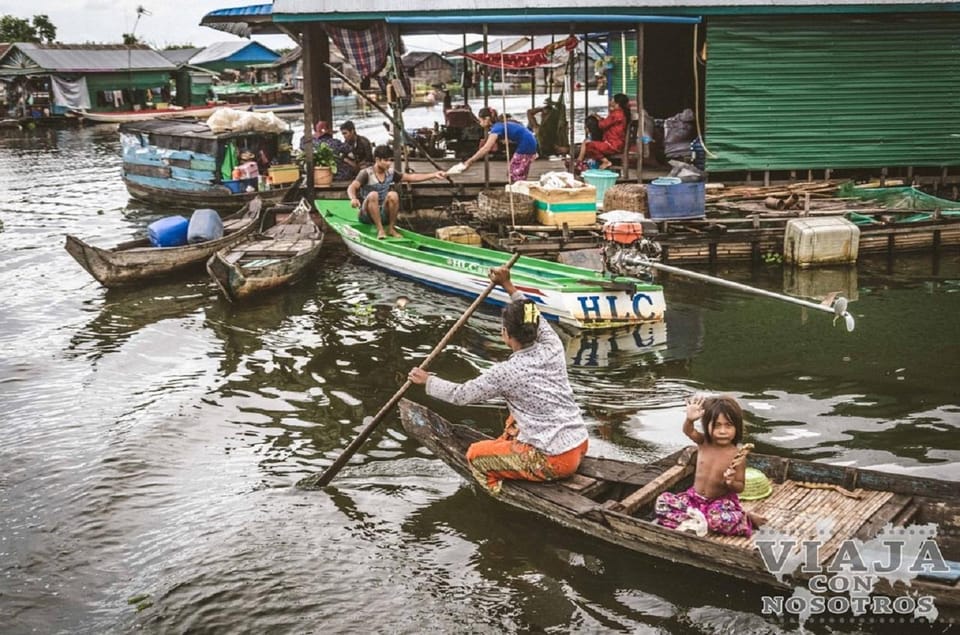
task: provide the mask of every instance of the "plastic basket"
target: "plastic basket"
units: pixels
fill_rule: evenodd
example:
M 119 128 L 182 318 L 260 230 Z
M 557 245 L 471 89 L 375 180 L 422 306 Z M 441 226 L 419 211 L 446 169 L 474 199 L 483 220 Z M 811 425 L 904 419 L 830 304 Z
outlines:
M 479 193 L 477 201 L 477 208 L 473 216 L 479 221 L 489 224 L 513 224 L 520 225 L 534 223 L 536 211 L 534 199 L 528 195 L 500 190 L 486 190 Z
M 662 179 L 656 179 L 647 186 L 647 205 L 650 218 L 655 220 L 688 219 L 705 218 L 705 188 L 703 182 L 662 184 L 657 182 Z
M 221 183 L 229 189 L 232 193 L 237 194 L 244 192 L 245 186 L 243 180 L 226 180 Z
M 617 173 L 609 170 L 603 170 L 597 169 L 595 170 L 587 170 L 583 172 L 581 176 L 587 184 L 592 185 L 596 188 L 596 202 L 599 207 L 603 207 L 604 195 L 609 187 L 615 185 L 618 175 Z

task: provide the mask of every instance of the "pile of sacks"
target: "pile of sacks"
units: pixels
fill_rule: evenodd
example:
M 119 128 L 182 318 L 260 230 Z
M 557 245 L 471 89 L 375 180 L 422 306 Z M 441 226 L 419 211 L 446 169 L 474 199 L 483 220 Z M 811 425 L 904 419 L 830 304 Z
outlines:
M 545 172 L 539 179 L 539 186 L 545 189 L 561 189 L 565 188 L 570 189 L 577 188 L 581 188 L 586 185 L 582 182 L 577 180 L 572 173 L 563 171 L 557 172 Z
M 258 113 L 236 110 L 232 108 L 223 107 L 217 109 L 211 114 L 206 123 L 213 133 L 218 133 L 230 131 L 237 132 L 281 133 L 290 130 L 289 124 L 281 119 L 275 113 Z

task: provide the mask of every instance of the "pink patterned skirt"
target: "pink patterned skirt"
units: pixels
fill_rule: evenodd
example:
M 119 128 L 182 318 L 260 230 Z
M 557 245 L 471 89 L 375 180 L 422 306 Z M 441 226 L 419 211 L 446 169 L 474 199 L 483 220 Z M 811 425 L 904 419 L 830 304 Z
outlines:
M 738 495 L 732 492 L 715 499 L 708 499 L 698 493 L 692 486 L 684 492 L 677 494 L 666 492 L 659 495 L 655 504 L 656 519 L 658 524 L 673 529 L 689 517 L 687 510 L 692 507 L 700 511 L 706 519 L 709 531 L 723 535 L 750 537 L 752 532 L 751 523 L 741 505 Z

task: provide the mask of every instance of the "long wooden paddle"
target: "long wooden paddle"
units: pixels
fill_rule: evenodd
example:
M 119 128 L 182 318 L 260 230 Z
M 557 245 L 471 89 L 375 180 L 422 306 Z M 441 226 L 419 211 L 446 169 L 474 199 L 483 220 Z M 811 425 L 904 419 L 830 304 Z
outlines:
M 439 171 L 445 171 L 445 168 L 439 165 L 430 155 L 427 149 L 415 138 L 405 134 L 402 124 L 377 102 L 366 95 L 364 91 L 344 74 L 340 71 L 328 63 L 324 63 L 330 71 L 334 73 L 356 92 L 362 98 L 381 113 L 391 122 L 394 130 L 399 130 L 401 135 L 406 136 L 418 149 L 429 162 L 434 167 Z M 452 185 L 454 182 L 448 175 L 446 178 Z
M 304 489 L 318 489 L 328 484 L 365 441 L 380 423 L 388 412 L 395 406 L 412 383 L 408 378 L 401 387 L 375 415 L 364 420 L 365 424 L 363 428 L 357 436 L 331 465 L 321 473 L 308 476 L 297 482 L 297 486 Z M 445 347 L 455 333 L 469 318 L 476 309 L 480 306 L 495 287 L 495 283 L 491 281 L 483 291 L 452 326 L 423 362 L 419 365 L 419 369 L 426 369 Z M 515 253 L 507 262 L 505 266 L 510 269 L 520 256 L 519 252 Z

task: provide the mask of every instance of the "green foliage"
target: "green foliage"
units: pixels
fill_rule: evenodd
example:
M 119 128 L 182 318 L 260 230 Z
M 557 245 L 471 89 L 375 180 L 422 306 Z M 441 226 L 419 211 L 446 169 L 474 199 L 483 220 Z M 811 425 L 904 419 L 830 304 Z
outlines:
M 33 16 L 33 25 L 39 38 L 47 43 L 55 42 L 57 29 L 46 14 L 41 14 Z
M 34 15 L 32 25 L 28 20 L 5 14 L 0 19 L 0 42 L 17 42 L 52 43 L 56 37 L 56 28 L 50 21 L 47 15 Z
M 141 43 L 139 39 L 135 35 L 131 33 L 123 33 L 122 36 L 124 45 L 129 46 L 136 45 Z
M 337 174 L 337 166 L 338 162 L 336 154 L 333 149 L 323 142 L 313 144 L 313 161 L 314 167 L 326 167 L 330 168 L 333 174 Z M 305 164 L 306 160 L 305 152 L 300 151 L 297 156 L 297 161 L 301 166 Z
M 762 259 L 765 264 L 771 265 L 778 264 L 782 264 L 783 260 L 783 256 L 779 253 L 773 252 L 767 252 L 762 255 Z

